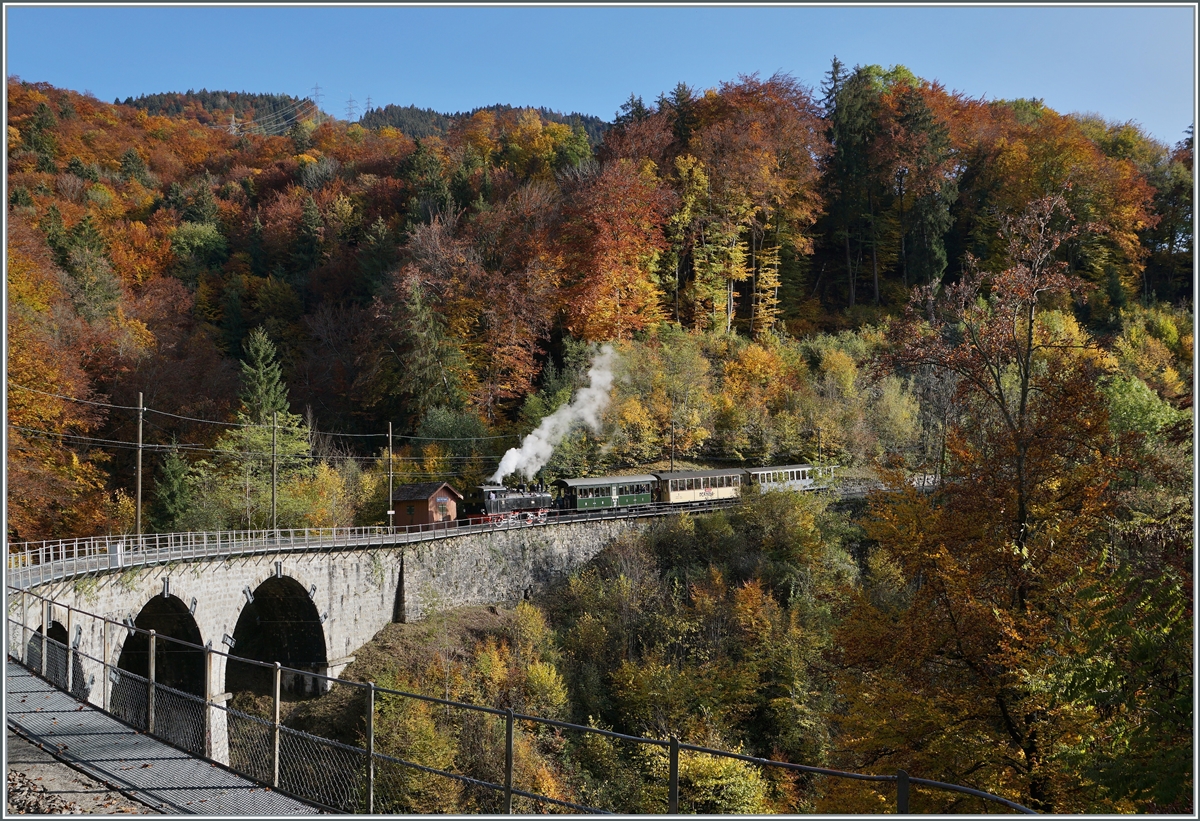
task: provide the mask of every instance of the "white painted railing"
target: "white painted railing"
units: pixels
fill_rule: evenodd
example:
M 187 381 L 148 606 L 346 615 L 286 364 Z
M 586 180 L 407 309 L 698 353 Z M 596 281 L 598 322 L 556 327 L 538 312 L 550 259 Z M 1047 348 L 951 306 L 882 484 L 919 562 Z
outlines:
M 314 528 L 282 528 L 274 530 L 229 531 L 103 536 L 52 541 L 9 544 L 6 578 L 9 585 L 23 589 L 45 583 L 84 575 L 198 559 L 216 559 L 267 553 L 326 551 L 387 547 L 481 532 L 606 519 L 672 515 L 686 510 L 723 508 L 735 502 L 729 501 L 688 506 L 655 504 L 622 510 L 600 510 L 580 512 L 553 512 L 545 522 L 485 522 L 466 520 L 400 527 Z

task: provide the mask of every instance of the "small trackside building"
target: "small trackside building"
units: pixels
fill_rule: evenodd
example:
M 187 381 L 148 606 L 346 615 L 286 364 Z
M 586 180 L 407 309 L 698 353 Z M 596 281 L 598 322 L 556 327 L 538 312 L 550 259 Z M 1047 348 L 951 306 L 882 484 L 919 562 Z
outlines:
M 397 526 L 419 525 L 454 521 L 457 517 L 458 505 L 462 502 L 463 496 L 446 482 L 426 482 L 399 486 L 392 491 L 392 508 L 395 512 L 393 522 Z

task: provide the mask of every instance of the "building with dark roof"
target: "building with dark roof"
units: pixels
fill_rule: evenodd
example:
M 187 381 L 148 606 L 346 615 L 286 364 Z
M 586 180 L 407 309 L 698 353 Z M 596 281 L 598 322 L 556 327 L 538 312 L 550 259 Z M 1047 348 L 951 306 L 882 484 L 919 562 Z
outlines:
M 416 525 L 454 521 L 457 517 L 457 507 L 464 497 L 446 482 L 425 482 L 395 487 L 392 496 L 392 508 L 395 512 L 393 521 L 396 526 Z

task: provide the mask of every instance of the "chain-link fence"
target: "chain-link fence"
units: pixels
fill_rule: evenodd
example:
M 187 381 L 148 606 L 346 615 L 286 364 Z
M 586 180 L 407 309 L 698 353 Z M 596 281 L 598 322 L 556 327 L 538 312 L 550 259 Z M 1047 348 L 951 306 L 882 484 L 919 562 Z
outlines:
M 972 788 L 911 777 L 901 770 L 894 775 L 869 775 L 775 761 L 682 743 L 676 739 L 651 739 L 356 682 L 234 656 L 140 628 L 53 603 L 29 591 L 38 604 L 51 636 L 26 622 L 35 611 L 26 607 L 8 609 L 9 656 L 56 686 L 90 701 L 120 720 L 199 757 L 212 757 L 250 779 L 327 809 L 347 814 L 486 813 L 716 813 L 741 812 L 710 786 L 716 777 L 732 768 L 744 788 L 761 791 L 764 797 L 796 795 L 801 782 L 817 777 L 852 779 L 894 796 L 897 812 L 907 813 L 913 785 L 971 796 L 988 806 L 1033 813 L 1016 803 Z M 346 723 L 342 739 L 325 738 L 283 723 L 280 687 L 285 677 L 315 678 L 318 690 L 338 703 Z M 266 709 L 261 701 L 251 707 L 268 717 L 233 708 L 213 688 L 213 661 L 219 655 L 227 663 L 266 667 L 274 688 Z M 185 682 L 179 668 L 156 670 L 156 659 L 182 658 L 187 654 L 203 653 L 203 682 Z M 547 781 L 543 776 L 553 755 L 570 762 L 568 777 Z M 98 652 L 95 656 L 81 647 L 83 637 L 100 635 Z M 48 617 L 52 609 L 65 611 L 66 627 Z M 792 804 L 789 813 L 809 809 Z
M 367 784 L 368 755 L 366 750 L 326 739 L 282 726 L 279 731 L 279 788 L 286 792 L 300 796 L 343 813 L 361 813 L 367 809 L 363 792 Z
M 149 731 L 149 678 L 111 666 L 108 673 L 111 688 L 109 699 L 108 712 L 123 722 L 141 731 Z
M 272 722 L 231 708 L 223 708 L 228 738 L 229 767 L 254 780 L 267 784 L 275 784 L 274 761 L 275 754 L 274 741 L 274 726 Z
M 207 706 L 202 697 L 156 683 L 154 691 L 154 735 L 194 755 L 201 757 L 207 755 Z

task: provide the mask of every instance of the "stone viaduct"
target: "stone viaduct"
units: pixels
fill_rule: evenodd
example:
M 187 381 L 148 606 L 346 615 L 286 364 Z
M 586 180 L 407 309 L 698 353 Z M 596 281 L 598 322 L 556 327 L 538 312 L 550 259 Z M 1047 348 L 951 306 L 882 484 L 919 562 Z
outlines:
M 221 652 L 207 653 L 162 641 L 158 646 L 156 678 L 161 683 L 221 704 L 249 675 L 271 675 L 270 671 L 228 660 L 226 653 L 336 678 L 353 658 L 352 654 L 390 622 L 416 621 L 435 611 L 459 606 L 512 602 L 562 581 L 623 533 L 644 528 L 654 517 L 633 516 L 469 532 L 416 543 L 365 545 L 350 549 L 302 548 L 111 569 L 28 586 L 53 604 L 8 588 L 9 652 L 22 645 L 35 653 L 48 608 L 51 639 L 71 644 L 80 656 L 106 660 L 112 666 L 145 677 L 150 666 L 148 636 L 82 614 L 89 613 Z M 76 660 L 72 692 L 97 706 L 109 695 L 96 673 L 88 673 Z M 210 710 L 211 758 L 226 763 L 228 752 L 221 710 Z M 283 686 L 310 690 L 326 680 L 293 673 Z M 163 645 L 176 648 L 164 656 Z

